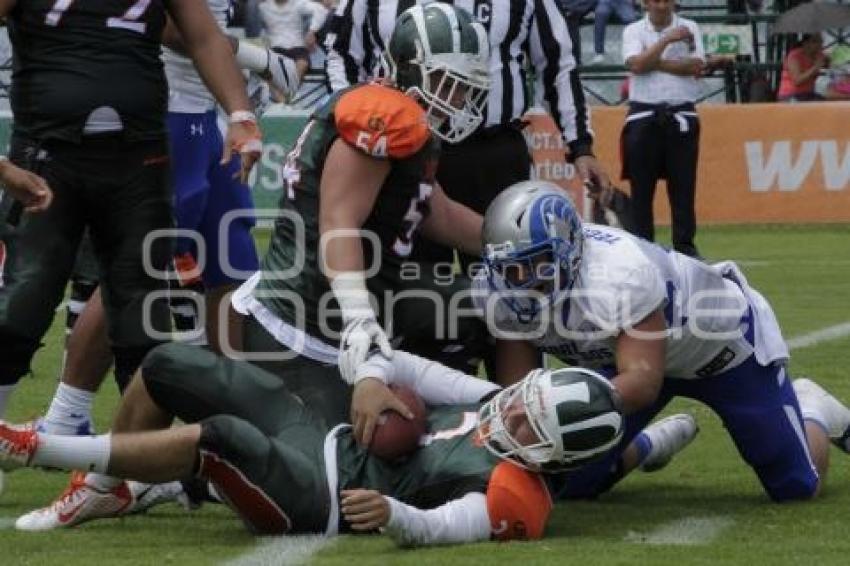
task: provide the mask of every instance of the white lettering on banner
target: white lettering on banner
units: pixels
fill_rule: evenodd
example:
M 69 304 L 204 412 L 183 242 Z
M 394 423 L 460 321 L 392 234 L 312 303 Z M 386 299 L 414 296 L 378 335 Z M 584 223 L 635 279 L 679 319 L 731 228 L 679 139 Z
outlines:
M 821 142 L 820 147 L 821 159 L 825 184 L 827 191 L 840 191 L 845 189 L 850 183 L 850 143 L 845 144 L 843 157 L 839 164 L 839 145 L 835 140 Z
M 277 191 L 281 189 L 283 185 L 283 168 L 284 158 L 287 152 L 285 148 L 279 143 L 265 143 L 261 160 L 262 172 L 259 178 L 259 183 L 262 188 L 267 191 Z M 255 168 L 256 171 L 261 168 Z
M 553 181 L 568 180 L 573 178 L 576 174 L 574 165 L 566 163 L 562 161 L 547 160 L 534 162 L 534 178 Z
M 750 183 L 750 191 L 755 192 L 767 192 L 776 184 L 781 192 L 798 191 L 811 170 L 817 155 L 819 146 L 823 142 L 812 140 L 802 142 L 796 161 L 792 157 L 791 141 L 779 141 L 771 144 L 767 157 L 765 158 L 765 143 L 760 141 L 753 141 L 745 142 L 745 152 Z
M 528 146 L 532 151 L 549 150 L 563 150 L 565 147 L 562 137 L 557 132 L 543 131 L 535 131 L 530 128 L 523 132 Z

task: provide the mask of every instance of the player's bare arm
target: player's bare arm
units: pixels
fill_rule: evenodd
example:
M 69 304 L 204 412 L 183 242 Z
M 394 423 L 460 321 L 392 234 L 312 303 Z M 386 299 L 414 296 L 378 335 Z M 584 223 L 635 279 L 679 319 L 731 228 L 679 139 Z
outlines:
M 518 340 L 496 340 L 495 361 L 496 370 L 495 381 L 505 387 L 519 381 L 538 365 L 539 356 L 535 346 L 529 342 Z
M 265 80 L 269 81 L 286 96 L 294 95 L 300 85 L 300 80 L 309 68 L 309 59 L 292 59 L 283 55 L 273 52 L 269 49 L 236 37 L 228 35 L 228 40 L 239 67 L 256 73 Z M 182 54 L 188 54 L 184 40 L 172 19 L 168 18 L 163 32 L 162 43 L 169 48 Z
M 454 248 L 459 249 L 468 254 L 476 256 L 480 254 L 482 245 L 481 236 L 483 217 L 471 209 L 447 196 L 439 184 L 435 182 L 430 201 L 431 212 L 421 227 L 423 234 L 430 239 Z
M 245 182 L 254 164 L 260 156 L 262 149 L 261 135 L 245 87 L 245 82 L 236 64 L 230 43 L 216 22 L 204 0 L 183 0 L 168 3 L 168 11 L 183 39 L 186 50 L 193 60 L 206 85 L 230 117 L 223 162 L 228 162 L 232 153 L 239 153 L 242 157 L 241 179 Z
M 646 318 L 618 336 L 616 344 L 616 354 L 618 374 L 613 380 L 623 404 L 623 414 L 630 414 L 651 404 L 657 397 L 663 384 L 666 347 L 666 322 L 663 314 L 660 310 L 656 310 Z
M 17 0 L 0 0 L 0 17 L 5 18 L 12 10 L 17 4 Z
M 220 29 L 204 0 L 181 0 L 168 2 L 168 12 L 181 36 L 186 50 L 195 63 L 202 77 L 212 93 L 229 114 L 238 111 L 248 111 L 252 109 L 245 90 L 244 80 L 236 65 L 229 40 Z
M 349 234 L 344 237 L 334 237 L 334 231 L 359 230 L 365 222 L 372 210 L 383 183 L 389 173 L 391 165 L 389 161 L 370 157 L 339 138 L 330 148 L 321 177 L 320 192 L 321 196 L 319 218 L 319 229 L 326 242 L 324 249 L 324 268 L 329 271 L 326 275 L 331 279 L 338 273 L 364 270 L 363 252 L 359 236 Z

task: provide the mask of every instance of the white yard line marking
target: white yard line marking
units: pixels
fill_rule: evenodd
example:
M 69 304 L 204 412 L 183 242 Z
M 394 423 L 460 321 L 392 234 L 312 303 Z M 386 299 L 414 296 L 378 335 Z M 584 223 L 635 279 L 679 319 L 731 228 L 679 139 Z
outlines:
M 655 529 L 647 533 L 641 533 L 630 531 L 626 536 L 624 540 L 628 542 L 653 545 L 702 545 L 710 543 L 720 535 L 722 531 L 734 524 L 734 520 L 726 516 L 718 516 L 714 517 L 687 517 L 662 524 Z
M 850 322 L 844 323 L 828 327 L 786 340 L 788 347 L 793 350 L 812 346 L 827 341 L 839 339 L 844 337 L 850 335 Z
M 286 536 L 258 539 L 256 549 L 247 554 L 227 562 L 223 566 L 294 566 L 308 563 L 314 554 L 333 543 L 334 539 L 319 535 L 314 536 Z
M 796 266 L 801 266 L 846 265 L 850 264 L 850 260 L 838 259 L 811 259 L 790 258 L 786 259 L 760 260 L 734 260 L 739 267 L 764 267 L 778 265 L 792 264 Z

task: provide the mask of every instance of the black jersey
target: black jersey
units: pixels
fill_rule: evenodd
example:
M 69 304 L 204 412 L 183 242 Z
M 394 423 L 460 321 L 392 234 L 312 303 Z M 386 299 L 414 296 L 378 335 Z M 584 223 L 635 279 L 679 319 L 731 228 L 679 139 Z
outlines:
M 160 57 L 160 42 L 165 23 L 165 0 L 21 0 L 7 18 L 14 53 L 11 96 L 15 134 L 41 140 L 48 139 L 79 140 L 88 117 L 93 110 L 104 106 L 114 109 L 121 118 L 126 139 L 133 140 L 165 138 L 165 114 L 167 110 L 167 86 Z

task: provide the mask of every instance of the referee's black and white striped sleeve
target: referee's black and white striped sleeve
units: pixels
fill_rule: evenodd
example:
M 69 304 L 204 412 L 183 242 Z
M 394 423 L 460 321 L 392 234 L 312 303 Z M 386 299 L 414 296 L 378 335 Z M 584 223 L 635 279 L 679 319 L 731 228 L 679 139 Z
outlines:
M 536 89 L 541 92 L 551 114 L 569 146 L 571 160 L 583 155 L 592 155 L 593 134 L 590 123 L 590 112 L 586 102 L 572 50 L 566 19 L 554 0 L 535 0 L 535 7 L 529 44 L 529 55 L 536 72 Z
M 335 12 L 331 15 L 333 19 L 325 43 L 327 51 L 326 64 L 326 70 L 332 91 L 336 91 L 366 80 L 367 74 L 363 64 L 366 56 L 363 33 L 366 16 L 366 0 L 341 0 Z

